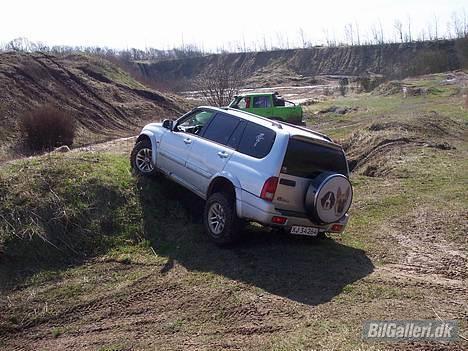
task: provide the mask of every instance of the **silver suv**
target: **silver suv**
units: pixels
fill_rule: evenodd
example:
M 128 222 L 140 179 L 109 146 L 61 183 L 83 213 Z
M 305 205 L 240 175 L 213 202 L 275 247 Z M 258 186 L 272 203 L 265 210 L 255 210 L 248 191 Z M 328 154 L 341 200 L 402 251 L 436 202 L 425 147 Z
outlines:
M 352 202 L 352 188 L 348 178 L 348 164 L 342 148 L 325 135 L 300 127 L 281 122 L 273 121 L 252 114 L 229 108 L 199 107 L 184 115 L 175 121 L 165 120 L 161 123 L 151 123 L 144 127 L 137 140 L 131 155 L 131 163 L 134 171 L 145 176 L 161 173 L 190 190 L 205 200 L 204 223 L 206 231 L 213 241 L 221 245 L 232 243 L 239 238 L 241 224 L 252 220 L 266 226 L 282 228 L 292 234 L 311 236 L 322 235 L 327 232 L 343 232 L 348 220 L 347 212 Z

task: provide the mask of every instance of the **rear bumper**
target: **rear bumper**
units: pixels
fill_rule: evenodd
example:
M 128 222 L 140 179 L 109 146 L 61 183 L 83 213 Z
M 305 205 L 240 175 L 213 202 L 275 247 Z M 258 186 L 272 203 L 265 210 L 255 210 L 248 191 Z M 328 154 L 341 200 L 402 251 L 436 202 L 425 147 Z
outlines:
M 338 221 L 333 223 L 320 225 L 312 221 L 306 217 L 300 217 L 292 215 L 287 215 L 277 210 L 273 204 L 245 191 L 242 191 L 242 200 L 237 199 L 237 213 L 239 217 L 257 222 L 265 226 L 289 228 L 293 226 L 298 226 L 315 227 L 319 229 L 319 232 L 331 232 L 331 227 L 335 224 L 341 224 L 343 227 L 342 232 L 348 221 L 349 215 L 347 214 Z M 280 224 L 272 223 L 272 218 L 276 216 L 287 218 L 284 224 Z

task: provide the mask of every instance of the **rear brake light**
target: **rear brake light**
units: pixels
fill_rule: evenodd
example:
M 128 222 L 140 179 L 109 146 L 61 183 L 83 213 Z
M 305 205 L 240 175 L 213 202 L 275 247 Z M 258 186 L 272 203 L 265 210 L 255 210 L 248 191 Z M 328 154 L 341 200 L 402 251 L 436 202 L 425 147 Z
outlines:
M 333 224 L 331 227 L 330 231 L 333 232 L 338 232 L 338 233 L 343 231 L 344 229 L 344 225 L 340 224 Z
M 267 201 L 272 201 L 274 197 L 276 190 L 278 182 L 278 177 L 269 177 L 265 182 L 262 189 L 260 197 L 261 198 Z
M 273 222 L 271 223 L 278 224 L 285 224 L 287 219 L 286 217 L 277 216 L 273 216 L 271 221 Z

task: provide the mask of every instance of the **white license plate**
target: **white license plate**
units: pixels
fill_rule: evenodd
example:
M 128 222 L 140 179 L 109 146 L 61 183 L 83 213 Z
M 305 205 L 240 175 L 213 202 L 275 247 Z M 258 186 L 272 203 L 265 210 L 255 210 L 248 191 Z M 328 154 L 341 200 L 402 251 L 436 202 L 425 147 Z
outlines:
M 313 236 L 317 236 L 318 234 L 318 228 L 312 227 L 296 226 L 292 226 L 291 229 L 290 233 L 293 234 L 298 235 Z

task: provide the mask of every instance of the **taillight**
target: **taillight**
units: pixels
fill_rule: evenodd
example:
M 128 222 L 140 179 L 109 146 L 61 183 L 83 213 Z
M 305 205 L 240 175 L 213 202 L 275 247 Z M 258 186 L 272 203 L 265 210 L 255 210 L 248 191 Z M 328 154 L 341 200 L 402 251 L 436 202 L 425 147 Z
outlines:
M 344 225 L 340 224 L 333 224 L 330 229 L 331 232 L 335 232 L 338 233 L 343 231 L 344 229 Z
M 271 221 L 273 222 L 271 223 L 277 224 L 281 224 L 281 225 L 286 223 L 287 219 L 286 217 L 277 216 L 273 216 Z
M 265 182 L 262 189 L 260 197 L 265 200 L 270 202 L 273 200 L 277 187 L 278 181 L 278 177 L 269 177 Z

